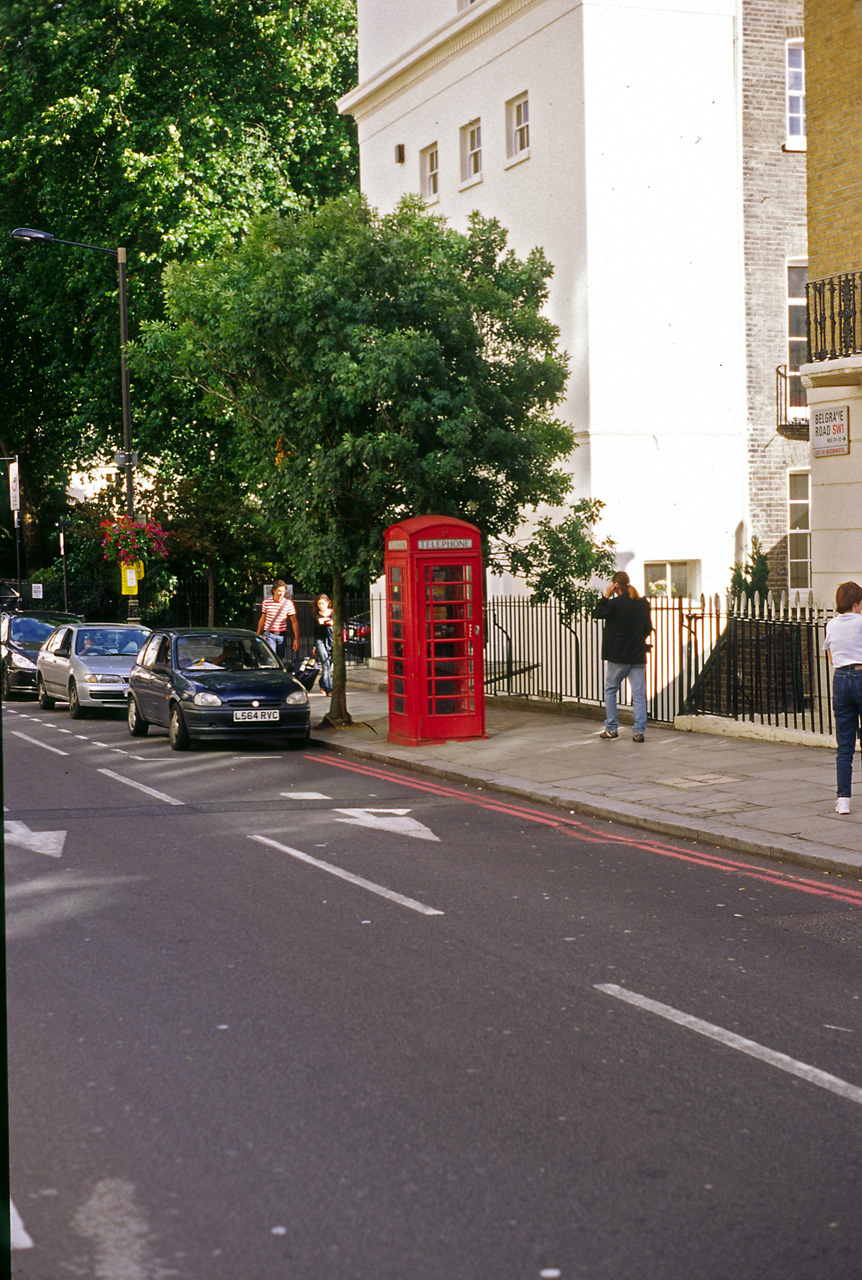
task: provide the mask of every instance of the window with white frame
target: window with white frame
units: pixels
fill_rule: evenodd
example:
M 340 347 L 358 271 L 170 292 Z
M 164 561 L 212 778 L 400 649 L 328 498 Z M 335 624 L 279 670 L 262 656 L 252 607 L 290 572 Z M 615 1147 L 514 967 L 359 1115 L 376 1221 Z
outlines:
M 461 173 L 462 185 L 470 184 L 482 180 L 482 136 L 480 119 L 476 119 L 461 128 L 460 132 L 461 150 Z
M 790 591 L 809 590 L 811 585 L 810 480 L 809 471 L 790 471 L 788 475 L 788 578 Z
M 794 413 L 793 417 L 804 421 L 807 415 L 807 395 L 798 371 L 807 358 L 807 318 L 806 287 L 808 280 L 808 267 L 804 260 L 796 260 L 787 263 L 788 368 L 789 384 L 788 408 L 799 411 Z
M 420 151 L 420 188 L 423 196 L 428 203 L 438 200 L 439 190 L 439 157 L 438 146 L 436 142 Z
M 527 93 L 523 93 L 506 102 L 506 122 L 507 158 L 510 162 L 527 158 L 530 146 L 529 108 L 529 98 Z
M 793 39 L 786 42 L 786 149 L 791 150 L 806 150 L 806 109 L 804 41 L 800 39 Z
M 692 598 L 696 589 L 696 563 L 689 561 L 644 562 L 644 588 L 646 597 Z
M 478 0 L 458 0 L 457 8 L 459 12 L 463 10 L 472 6 Z

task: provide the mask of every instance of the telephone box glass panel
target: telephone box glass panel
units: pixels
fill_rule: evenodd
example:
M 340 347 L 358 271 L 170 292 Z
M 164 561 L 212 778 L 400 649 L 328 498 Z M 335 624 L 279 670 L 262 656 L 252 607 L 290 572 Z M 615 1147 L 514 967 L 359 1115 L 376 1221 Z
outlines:
M 469 714 L 475 709 L 475 687 L 472 616 L 472 565 L 441 565 L 425 564 L 424 569 L 423 588 L 425 623 L 425 649 L 427 713 L 432 716 L 448 716 Z

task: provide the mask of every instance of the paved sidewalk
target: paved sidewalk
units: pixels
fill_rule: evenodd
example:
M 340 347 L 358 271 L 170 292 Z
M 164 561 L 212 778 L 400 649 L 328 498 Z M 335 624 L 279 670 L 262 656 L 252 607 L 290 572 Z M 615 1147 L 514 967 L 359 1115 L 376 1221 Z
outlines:
M 348 707 L 356 725 L 345 730 L 312 729 L 314 743 L 349 755 L 499 791 L 524 800 L 534 800 L 600 819 L 620 821 L 641 828 L 813 868 L 862 877 L 862 786 L 857 779 L 853 814 L 841 817 L 834 813 L 835 779 L 834 751 L 820 747 L 781 744 L 648 727 L 646 744 L 633 744 L 630 727 L 621 725 L 618 741 L 600 741 L 602 721 L 493 704 L 486 712 L 487 739 L 407 748 L 388 742 L 387 695 L 380 684 L 382 673 L 348 670 Z M 323 696 L 312 695 L 312 726 L 319 725 L 329 703 Z

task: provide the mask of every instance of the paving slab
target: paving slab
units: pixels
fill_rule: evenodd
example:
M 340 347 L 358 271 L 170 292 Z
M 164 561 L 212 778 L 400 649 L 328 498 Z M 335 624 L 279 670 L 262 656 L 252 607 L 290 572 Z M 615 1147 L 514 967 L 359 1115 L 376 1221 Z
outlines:
M 388 742 L 388 703 L 381 672 L 348 672 L 348 706 L 355 725 L 337 730 L 320 728 L 319 722 L 328 705 L 323 698 L 312 700 L 313 740 L 318 748 L 505 793 L 517 799 L 544 803 L 601 820 L 624 822 L 643 829 L 862 879 L 862 780 L 857 772 L 856 812 L 840 817 L 834 813 L 835 770 L 834 753 L 814 740 L 803 744 L 757 740 L 649 725 L 645 744 L 633 744 L 629 727 L 622 725 L 618 741 L 601 741 L 601 721 L 592 716 L 551 715 L 520 702 L 511 708 L 498 698 L 486 711 L 487 738 L 407 747 Z

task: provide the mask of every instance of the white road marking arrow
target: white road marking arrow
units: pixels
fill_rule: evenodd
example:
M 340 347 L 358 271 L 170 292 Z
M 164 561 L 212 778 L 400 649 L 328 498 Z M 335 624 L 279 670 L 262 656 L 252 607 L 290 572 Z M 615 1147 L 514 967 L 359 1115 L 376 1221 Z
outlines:
M 23 1249 L 35 1247 L 24 1226 L 14 1202 L 10 1201 L 10 1244 L 12 1249 Z
M 333 812 L 348 815 L 335 821 L 357 825 L 423 840 L 439 842 L 439 838 L 430 829 L 408 815 L 410 809 L 335 809 Z
M 22 822 L 4 819 L 4 828 L 5 840 L 10 844 L 35 852 L 57 858 L 61 857 L 67 832 L 63 831 L 45 831 L 39 832 L 33 831 Z

